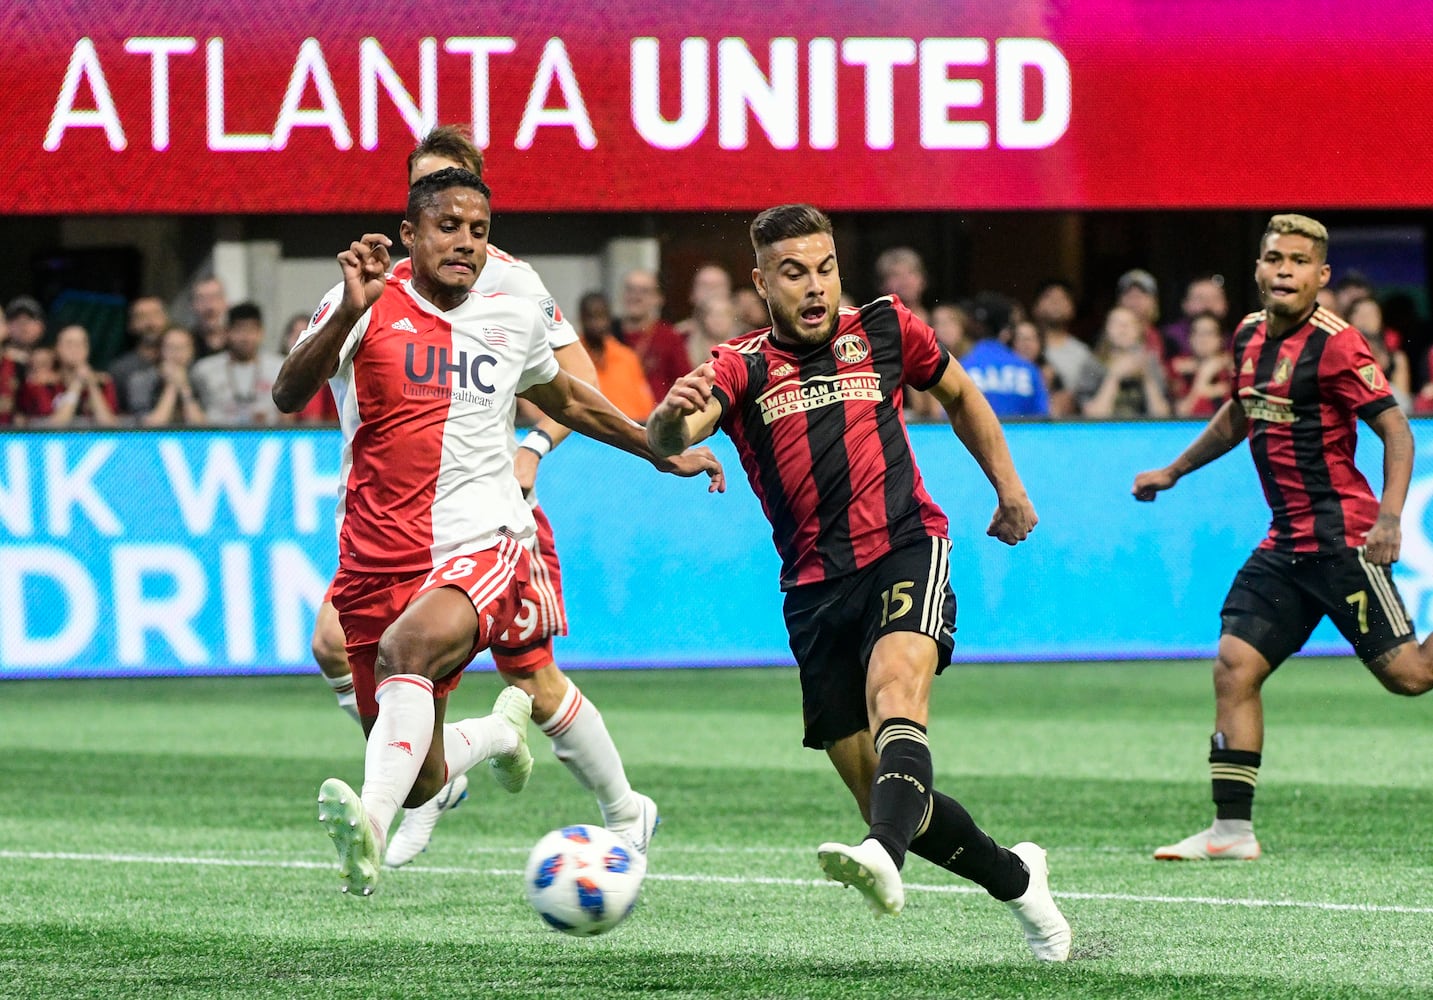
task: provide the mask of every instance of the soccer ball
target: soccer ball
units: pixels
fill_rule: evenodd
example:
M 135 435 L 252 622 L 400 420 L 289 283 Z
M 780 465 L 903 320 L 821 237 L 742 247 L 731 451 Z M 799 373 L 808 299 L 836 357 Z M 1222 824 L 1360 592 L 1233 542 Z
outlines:
M 549 926 L 574 936 L 589 936 L 604 933 L 619 924 L 633 910 L 645 873 L 645 858 L 617 835 L 598 825 L 574 825 L 555 830 L 541 838 L 531 852 L 524 872 L 528 901 Z

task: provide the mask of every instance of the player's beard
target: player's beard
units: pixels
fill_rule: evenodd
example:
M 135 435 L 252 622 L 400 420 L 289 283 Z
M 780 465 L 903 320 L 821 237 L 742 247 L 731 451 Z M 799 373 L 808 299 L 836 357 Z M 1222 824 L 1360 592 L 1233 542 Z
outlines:
M 808 346 L 816 346 L 828 342 L 834 333 L 839 317 L 839 309 L 829 308 L 826 320 L 819 328 L 812 330 L 799 323 L 799 312 L 792 312 L 775 303 L 768 301 L 775 329 L 782 339 Z

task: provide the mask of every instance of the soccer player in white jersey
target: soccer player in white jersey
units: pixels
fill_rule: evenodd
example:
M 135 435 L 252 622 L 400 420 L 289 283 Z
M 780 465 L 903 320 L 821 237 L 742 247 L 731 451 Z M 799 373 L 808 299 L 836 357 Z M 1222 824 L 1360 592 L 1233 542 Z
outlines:
M 521 607 L 510 633 L 499 638 L 491 652 L 504 682 L 522 688 L 532 699 L 531 718 L 550 739 L 554 753 L 579 783 L 595 795 L 604 825 L 624 836 L 645 854 L 659 817 L 653 799 L 632 789 L 619 753 L 599 710 L 559 668 L 554 659 L 551 637 L 568 633 L 559 564 L 551 526 L 534 493 L 539 460 L 571 432 L 560 423 L 545 415 L 525 437 L 515 453 L 514 472 L 530 504 L 538 528 L 530 546 L 532 576 L 521 597 Z M 563 372 L 594 386 L 597 382 L 593 363 L 537 273 L 528 264 L 489 244 L 486 263 L 474 288 L 483 293 L 500 292 L 533 300 L 542 311 L 549 343 Z M 466 797 L 467 777 L 460 774 L 421 807 L 407 811 L 388 845 L 384 863 L 392 868 L 408 863 L 426 849 L 437 821 Z M 408 154 L 408 183 L 439 169 L 458 166 L 482 177 L 483 155 L 464 130 L 455 126 L 437 126 Z M 343 708 L 358 718 L 343 632 L 329 598 L 318 612 L 312 643 L 314 655 Z M 408 261 L 399 261 L 393 274 L 407 277 Z
M 490 193 L 481 179 L 466 170 L 448 168 L 422 178 L 411 189 L 400 237 L 412 256 L 411 280 L 387 275 L 389 238 L 371 233 L 337 256 L 344 279 L 325 299 L 281 369 L 272 394 L 283 412 L 297 411 L 330 379 L 335 379 L 345 437 L 339 571 L 333 588 L 368 740 L 362 795 L 334 777 L 319 790 L 320 817 L 338 849 L 342 890 L 368 896 L 376 885 L 388 828 L 401 805 L 419 806 L 451 779 L 487 758 L 499 761 L 500 781 L 515 791 L 525 785 L 532 763 L 525 746 L 525 711 L 531 700 L 518 686 L 505 691 L 493 716 L 444 727 L 446 700 L 476 652 L 490 646 L 513 624 L 531 567 L 526 543 L 537 528 L 512 471 L 511 413 L 518 394 L 575 429 L 681 475 L 709 474 L 714 491 L 723 488 L 721 468 L 709 452 L 659 460 L 646 444 L 644 431 L 590 386 L 561 372 L 549 345 L 542 310 L 523 298 L 472 291 L 486 260 Z

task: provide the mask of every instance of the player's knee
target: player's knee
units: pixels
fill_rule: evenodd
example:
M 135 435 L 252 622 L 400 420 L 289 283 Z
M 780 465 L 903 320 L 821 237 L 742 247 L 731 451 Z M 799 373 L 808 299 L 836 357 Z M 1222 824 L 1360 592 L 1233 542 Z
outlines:
M 341 629 L 335 636 L 334 631 L 316 628 L 311 640 L 311 651 L 314 659 L 326 676 L 340 676 L 349 672 L 346 650 Z
M 1420 656 L 1408 658 L 1408 666 L 1402 668 L 1397 664 L 1392 668 L 1377 675 L 1386 690 L 1396 695 L 1412 697 L 1421 695 L 1433 688 L 1433 665 Z
M 380 639 L 377 654 L 376 673 L 380 678 L 404 674 L 432 676 L 434 665 L 431 644 L 410 630 L 390 626 Z
M 1257 664 L 1250 663 L 1221 651 L 1216 657 L 1213 668 L 1214 684 L 1217 697 L 1238 697 L 1256 694 L 1261 686 L 1264 674 Z

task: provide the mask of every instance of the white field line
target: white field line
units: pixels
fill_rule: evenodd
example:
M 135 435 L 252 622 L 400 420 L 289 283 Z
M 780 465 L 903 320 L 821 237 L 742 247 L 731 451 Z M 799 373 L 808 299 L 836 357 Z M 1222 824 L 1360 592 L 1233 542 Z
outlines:
M 1223 907 L 1280 908 L 1338 912 L 1413 914 L 1433 914 L 1433 906 L 1409 906 L 1300 900 L 1053 891 L 1052 895 L 1060 899 Z M 0 859 L 38 861 L 275 869 L 331 870 L 334 862 L 223 857 L 192 857 L 165 855 L 110 854 L 0 850 Z M 836 887 L 827 880 L 750 876 L 728 876 L 660 873 L 646 875 L 652 881 L 796 887 Z M 522 877 L 522 869 L 443 866 L 409 866 L 407 870 L 414 873 L 501 877 Z M 983 890 L 974 886 L 906 883 L 906 891 L 952 894 L 983 894 Z

